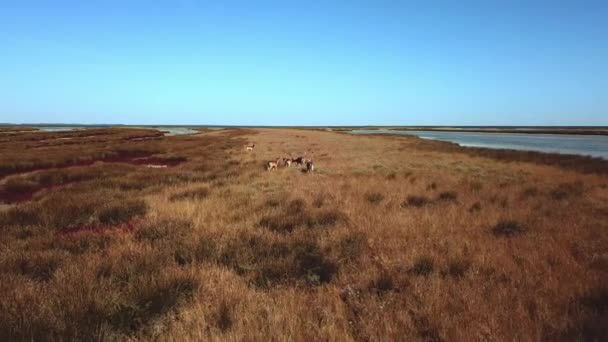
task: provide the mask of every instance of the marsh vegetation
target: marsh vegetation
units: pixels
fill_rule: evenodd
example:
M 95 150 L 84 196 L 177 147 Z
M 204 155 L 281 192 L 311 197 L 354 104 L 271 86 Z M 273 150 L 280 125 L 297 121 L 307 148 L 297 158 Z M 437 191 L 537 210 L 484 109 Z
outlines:
M 207 131 L 195 135 L 166 137 L 157 131 L 138 129 L 97 129 L 65 132 L 15 132 L 0 136 L 0 331 L 1 340 L 113 340 L 117 339 L 234 340 L 597 340 L 606 339 L 608 266 L 608 192 L 607 163 L 592 159 L 537 154 L 463 149 L 447 143 L 428 141 L 408 136 L 356 136 L 335 132 L 277 129 Z M 266 173 L 264 162 L 282 155 L 309 151 L 314 152 L 316 173 L 302 173 L 296 166 Z M 255 141 L 255 149 L 247 153 L 242 146 Z

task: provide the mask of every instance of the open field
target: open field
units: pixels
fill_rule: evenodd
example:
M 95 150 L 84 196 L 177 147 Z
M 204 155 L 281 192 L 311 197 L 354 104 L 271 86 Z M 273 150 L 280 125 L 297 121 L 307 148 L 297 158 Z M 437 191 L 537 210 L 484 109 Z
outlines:
M 408 136 L 363 136 L 315 130 L 275 129 L 230 129 L 164 138 L 158 131 L 124 128 L 45 133 L 15 133 L 0 140 L 0 340 L 310 340 L 431 340 L 607 340 L 608 331 L 608 162 L 584 157 L 562 157 L 533 153 L 461 148 L 455 145 Z M 317 171 L 309 175 L 295 167 L 266 172 L 263 164 L 279 156 L 300 155 L 313 155 Z M 254 152 L 245 152 L 243 144 L 255 143 Z

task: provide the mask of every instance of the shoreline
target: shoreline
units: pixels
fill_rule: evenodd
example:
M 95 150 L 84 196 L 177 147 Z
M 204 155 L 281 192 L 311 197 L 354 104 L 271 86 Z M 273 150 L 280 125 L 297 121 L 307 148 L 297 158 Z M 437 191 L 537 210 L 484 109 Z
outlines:
M 443 128 L 415 127 L 398 128 L 393 127 L 389 128 L 372 128 L 368 130 L 379 130 L 384 129 L 392 131 L 417 131 L 440 132 L 452 132 L 483 133 L 514 134 L 550 134 L 577 135 L 608 136 L 608 128 L 600 128 L 596 129 L 584 128 L 566 128 L 560 129 L 538 128 L 470 128 L 448 127 Z
M 551 166 L 586 174 L 594 174 L 603 175 L 608 174 L 608 160 L 603 158 L 576 154 L 565 154 L 527 150 L 470 146 L 464 146 L 455 142 L 433 139 L 427 139 L 414 135 L 407 135 L 394 133 L 372 134 L 352 134 L 350 135 L 374 137 L 417 139 L 420 143 L 419 148 L 436 152 L 462 153 L 472 156 L 478 156 L 492 159 L 497 161 L 520 162 L 527 162 L 539 165 Z
M 0 124 L 0 132 L 15 132 L 40 131 L 40 128 L 51 127 L 80 128 L 84 129 L 107 128 L 174 128 L 197 129 L 236 128 L 307 129 L 317 129 L 335 131 L 378 130 L 401 131 L 455 132 L 494 133 L 548 134 L 581 135 L 597 135 L 608 136 L 608 126 L 565 126 L 561 127 L 545 126 L 540 126 L 536 127 L 530 126 L 484 126 L 370 126 L 262 126 L 235 126 L 227 125 L 223 126 L 215 125 L 134 125 L 108 124 L 97 124 L 93 125 L 81 124 Z

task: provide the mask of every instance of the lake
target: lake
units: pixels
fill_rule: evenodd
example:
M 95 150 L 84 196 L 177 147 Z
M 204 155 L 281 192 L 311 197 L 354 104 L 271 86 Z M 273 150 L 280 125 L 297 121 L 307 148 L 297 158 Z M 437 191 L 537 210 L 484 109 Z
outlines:
M 147 129 L 153 129 L 158 130 L 164 132 L 164 135 L 168 136 L 186 134 L 195 134 L 200 132 L 196 130 L 186 127 L 170 127 L 156 126 L 152 127 L 140 126 L 133 126 L 134 129 L 139 127 Z M 110 126 L 30 126 L 37 128 L 41 131 L 50 132 L 55 132 L 76 130 L 83 129 L 108 128 Z M 130 127 L 128 126 L 116 126 L 119 127 Z
M 522 150 L 554 153 L 584 155 L 608 159 L 608 136 L 591 135 L 549 134 L 492 133 L 464 132 L 424 131 L 371 130 L 355 130 L 351 133 L 358 134 L 398 134 L 415 135 L 424 139 L 447 141 L 452 142 L 465 147 L 478 147 L 500 149 L 505 149 Z
M 197 130 L 185 127 L 154 127 L 154 129 L 161 131 L 166 133 L 163 133 L 167 136 L 177 135 L 188 134 L 195 134 L 200 132 Z
M 55 132 L 68 131 L 80 129 L 84 128 L 85 127 L 67 126 L 37 126 L 33 125 L 29 127 L 33 127 L 45 132 Z

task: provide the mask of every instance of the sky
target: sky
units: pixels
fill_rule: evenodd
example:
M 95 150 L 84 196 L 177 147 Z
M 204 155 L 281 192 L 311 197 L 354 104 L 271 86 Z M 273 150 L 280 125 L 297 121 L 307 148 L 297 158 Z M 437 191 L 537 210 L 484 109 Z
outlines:
M 96 1 L 56 0 L 50 1 L 0 0 L 0 122 L 17 123 L 291 125 L 608 125 L 608 1 L 497 1 L 394 1 L 374 0 L 294 1 L 112 0 Z

